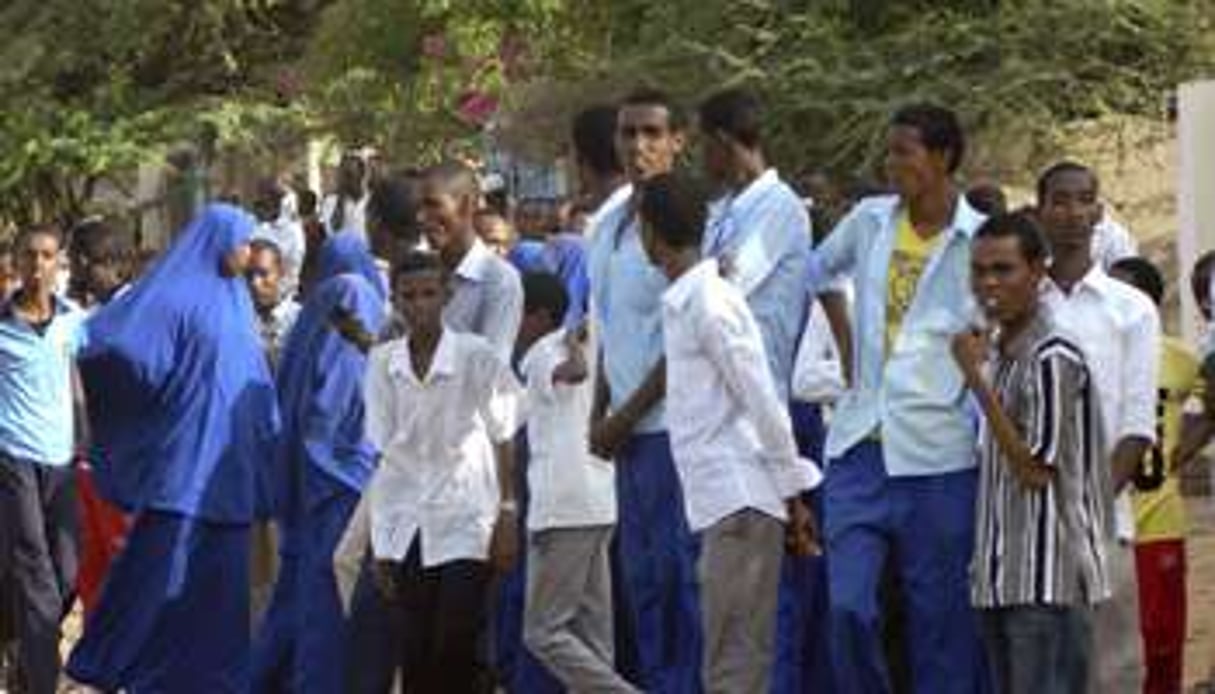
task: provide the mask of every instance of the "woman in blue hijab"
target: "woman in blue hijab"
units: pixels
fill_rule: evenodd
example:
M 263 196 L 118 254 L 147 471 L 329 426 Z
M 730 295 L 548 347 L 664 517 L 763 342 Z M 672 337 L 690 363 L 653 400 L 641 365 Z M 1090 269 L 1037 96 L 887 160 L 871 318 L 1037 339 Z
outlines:
M 74 679 L 106 691 L 216 694 L 249 690 L 249 529 L 254 517 L 268 510 L 263 468 L 273 455 L 278 425 L 274 387 L 254 326 L 254 311 L 243 276 L 254 219 L 235 207 L 213 204 L 188 225 L 152 270 L 127 292 L 98 311 L 87 323 L 87 341 L 79 363 L 89 408 L 94 474 L 101 494 L 136 517 L 127 545 L 112 567 L 98 605 L 66 667 Z
M 320 254 L 318 282 L 307 301 L 285 347 L 278 375 L 279 400 L 283 418 L 283 431 L 273 479 L 280 532 L 280 572 L 269 609 L 255 643 L 253 691 L 340 694 L 345 690 L 347 629 L 333 572 L 333 554 L 375 466 L 378 454 L 364 438 L 364 404 L 362 390 L 367 356 L 334 328 L 335 316 L 354 318 L 367 330 L 377 333 L 386 315 L 384 286 L 368 247 L 355 235 L 345 231 L 327 241 Z

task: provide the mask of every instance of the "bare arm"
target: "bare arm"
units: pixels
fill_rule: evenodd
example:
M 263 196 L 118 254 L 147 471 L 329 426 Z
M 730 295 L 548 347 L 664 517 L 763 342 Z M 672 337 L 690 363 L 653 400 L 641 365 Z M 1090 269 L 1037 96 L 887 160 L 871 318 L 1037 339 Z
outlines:
M 852 387 L 853 360 L 852 355 L 853 349 L 847 298 L 846 294 L 842 292 L 827 292 L 816 297 L 823 308 L 837 346 L 844 382 L 847 387 Z
M 1151 447 L 1151 441 L 1145 437 L 1137 436 L 1128 436 L 1118 440 L 1111 457 L 1112 480 L 1115 492 L 1121 492 L 1134 476 L 1145 456 Z

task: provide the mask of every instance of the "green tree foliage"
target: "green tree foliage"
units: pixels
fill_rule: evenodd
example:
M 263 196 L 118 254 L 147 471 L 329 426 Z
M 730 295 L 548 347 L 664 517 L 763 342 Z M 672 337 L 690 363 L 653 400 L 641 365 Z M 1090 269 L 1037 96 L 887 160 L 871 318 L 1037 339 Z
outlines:
M 1053 148 L 1069 123 L 1114 114 L 1162 115 L 1169 94 L 1178 82 L 1211 74 L 1215 59 L 1210 38 L 1214 5 L 1210 1 L 1131 0 L 876 2 L 869 0 L 668 0 L 662 3 L 622 0 L 591 10 L 583 27 L 600 58 L 582 62 L 588 69 L 521 90 L 508 138 L 538 151 L 547 145 L 527 135 L 539 120 L 565 121 L 576 107 L 643 82 L 661 86 L 692 102 L 714 88 L 741 83 L 759 90 L 771 107 L 769 150 L 785 168 L 865 169 L 881 150 L 882 125 L 893 109 L 911 100 L 929 99 L 955 106 L 979 137 L 979 157 L 991 168 L 1019 169 Z
M 262 126 L 277 128 L 301 114 L 285 105 L 291 87 L 277 69 L 302 53 L 323 3 L 309 0 L 200 0 L 192 3 L 167 0 L 9 0 L 0 11 L 6 38 L 0 51 L 0 217 L 19 224 L 39 217 L 70 221 L 80 216 L 99 181 L 124 173 L 182 140 L 211 143 L 244 136 Z

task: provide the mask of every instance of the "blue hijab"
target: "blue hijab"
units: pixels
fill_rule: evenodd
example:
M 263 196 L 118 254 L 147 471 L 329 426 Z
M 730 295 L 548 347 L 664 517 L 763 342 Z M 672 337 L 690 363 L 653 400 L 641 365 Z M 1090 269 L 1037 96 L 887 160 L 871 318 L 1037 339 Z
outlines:
M 588 309 L 590 286 L 587 259 L 587 246 L 584 238 L 574 233 L 560 233 L 551 237 L 545 245 L 544 258 L 548 270 L 559 277 L 567 291 L 569 306 L 563 323 L 565 328 L 574 328 L 581 323 Z
M 273 482 L 280 517 L 287 518 L 301 510 L 300 502 L 310 507 L 345 489 L 360 494 L 376 465 L 376 452 L 364 438 L 363 382 L 367 357 L 330 326 L 336 310 L 354 315 L 369 332 L 377 334 L 386 316 L 385 293 L 378 269 L 365 244 L 353 235 L 339 234 L 326 243 L 321 255 L 321 273 L 343 271 L 337 275 L 321 274 L 287 341 L 280 364 L 277 383 L 283 422 L 280 450 L 275 459 Z
M 350 273 L 360 275 L 383 300 L 387 298 L 387 290 L 384 275 L 381 271 L 365 240 L 355 233 L 348 230 L 334 234 L 326 240 L 319 253 L 317 264 L 316 284 L 318 285 L 338 275 Z
M 265 509 L 264 473 L 274 451 L 278 420 L 274 387 L 255 328 L 255 312 L 243 276 L 224 277 L 220 265 L 230 252 L 248 242 L 255 223 L 247 213 L 229 205 L 211 204 L 185 228 L 155 266 L 127 292 L 100 309 L 87 323 L 87 342 L 80 358 L 80 369 L 88 401 L 93 444 L 91 455 L 99 488 L 108 499 L 130 511 L 154 510 L 174 512 L 215 522 L 246 523 Z

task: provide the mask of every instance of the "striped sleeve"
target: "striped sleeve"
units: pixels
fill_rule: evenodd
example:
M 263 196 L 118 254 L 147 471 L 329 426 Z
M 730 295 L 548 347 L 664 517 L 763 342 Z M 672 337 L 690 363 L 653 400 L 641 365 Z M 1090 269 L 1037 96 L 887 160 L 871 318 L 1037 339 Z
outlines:
M 1031 428 L 1026 434 L 1034 459 L 1049 466 L 1056 466 L 1060 455 L 1061 428 L 1069 421 L 1071 412 L 1074 408 L 1074 395 L 1083 384 L 1076 381 L 1084 375 L 1082 355 L 1075 346 L 1060 338 L 1051 338 L 1038 345 L 1035 364 Z

